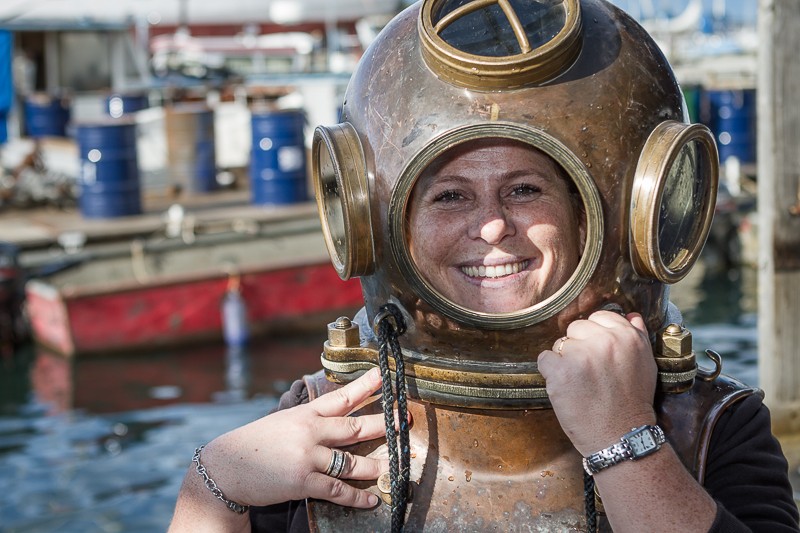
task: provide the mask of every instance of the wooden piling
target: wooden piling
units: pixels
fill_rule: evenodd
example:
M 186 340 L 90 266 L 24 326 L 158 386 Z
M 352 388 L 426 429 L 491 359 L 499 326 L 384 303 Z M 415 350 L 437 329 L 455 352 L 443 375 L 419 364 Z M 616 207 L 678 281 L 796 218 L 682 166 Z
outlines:
M 765 390 L 767 403 L 773 415 L 773 431 L 787 441 L 800 435 L 800 64 L 797 54 L 800 49 L 800 3 L 796 0 L 759 0 L 758 138 L 759 316 L 758 326 L 760 386 Z

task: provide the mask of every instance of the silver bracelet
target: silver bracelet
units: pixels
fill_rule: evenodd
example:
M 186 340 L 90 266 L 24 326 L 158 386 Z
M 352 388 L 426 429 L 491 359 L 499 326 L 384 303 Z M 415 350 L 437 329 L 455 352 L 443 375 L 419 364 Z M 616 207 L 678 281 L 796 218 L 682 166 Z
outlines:
M 208 474 L 205 467 L 200 460 L 200 453 L 206 445 L 196 448 L 192 461 L 196 464 L 195 470 L 203 479 L 205 485 L 217 499 L 221 500 L 230 510 L 238 514 L 245 514 L 249 509 L 250 505 L 243 505 L 227 499 L 214 481 Z

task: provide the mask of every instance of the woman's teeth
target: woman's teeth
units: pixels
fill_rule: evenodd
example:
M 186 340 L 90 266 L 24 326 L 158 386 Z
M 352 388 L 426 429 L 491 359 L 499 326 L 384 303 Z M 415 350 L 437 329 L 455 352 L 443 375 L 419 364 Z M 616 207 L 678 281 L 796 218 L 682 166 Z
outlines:
M 521 262 L 502 265 L 488 266 L 465 266 L 461 267 L 462 272 L 468 276 L 474 277 L 496 278 L 518 273 L 528 267 L 529 261 L 527 260 Z

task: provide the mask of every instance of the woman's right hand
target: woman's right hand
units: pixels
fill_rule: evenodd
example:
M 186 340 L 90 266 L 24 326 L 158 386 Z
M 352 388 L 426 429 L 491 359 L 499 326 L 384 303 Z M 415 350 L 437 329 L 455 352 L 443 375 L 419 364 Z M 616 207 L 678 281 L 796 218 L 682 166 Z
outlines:
M 347 484 L 340 479 L 375 479 L 388 469 L 388 461 L 349 455 L 339 480 L 325 474 L 333 454 L 332 449 L 385 436 L 383 414 L 346 416 L 380 387 L 381 379 L 378 369 L 372 369 L 354 382 L 305 404 L 273 413 L 214 439 L 202 451 L 201 462 L 226 498 L 244 505 L 261 506 L 311 497 L 351 507 L 368 508 L 377 505 L 379 499 L 375 495 Z M 202 479 L 191 467 L 180 493 L 173 525 L 181 521 L 181 508 L 197 508 L 198 498 L 205 498 L 205 505 L 218 505 L 222 513 L 233 514 L 203 486 Z
M 610 311 L 597 311 L 584 320 L 576 320 L 568 326 L 565 337 L 556 341 L 552 350 L 543 351 L 538 358 L 539 371 L 546 380 L 547 391 L 560 425 L 581 455 L 585 456 L 618 442 L 620 437 L 635 427 L 656 423 L 656 415 L 653 406 L 657 377 L 657 369 L 644 320 L 637 312 L 622 316 Z

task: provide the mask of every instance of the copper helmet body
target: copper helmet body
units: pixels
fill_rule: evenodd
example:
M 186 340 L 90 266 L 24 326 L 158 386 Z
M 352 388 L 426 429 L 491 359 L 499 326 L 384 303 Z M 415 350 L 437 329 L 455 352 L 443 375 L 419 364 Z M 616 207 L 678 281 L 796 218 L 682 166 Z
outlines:
M 347 89 L 341 125 L 317 128 L 312 160 L 323 227 L 333 262 L 342 278 L 360 277 L 370 320 L 384 303 L 394 302 L 404 313 L 409 330 L 400 338 L 411 374 L 424 382 L 447 383 L 468 397 L 475 387 L 535 388 L 541 384 L 534 360 L 564 333 L 568 324 L 610 303 L 642 314 L 651 333 L 664 326 L 669 284 L 683 278 L 698 256 L 711 224 L 719 164 L 713 138 L 704 126 L 688 124 L 681 90 L 669 65 L 653 39 L 625 13 L 602 0 L 422 0 L 397 16 L 366 51 Z M 573 182 L 584 205 L 586 237 L 578 268 L 566 284 L 542 302 L 515 312 L 491 314 L 461 307 L 442 295 L 419 271 L 410 256 L 406 224 L 409 196 L 415 182 L 431 161 L 455 145 L 484 137 L 508 138 L 535 146 L 557 162 Z

